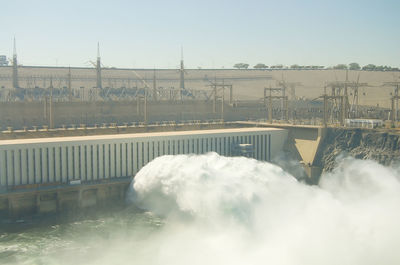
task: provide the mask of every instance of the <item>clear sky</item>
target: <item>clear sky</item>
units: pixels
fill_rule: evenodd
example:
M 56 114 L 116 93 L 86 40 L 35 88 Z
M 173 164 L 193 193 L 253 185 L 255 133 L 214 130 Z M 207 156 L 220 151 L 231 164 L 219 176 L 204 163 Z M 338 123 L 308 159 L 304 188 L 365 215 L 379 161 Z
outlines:
M 18 57 L 21 64 L 30 65 L 89 66 L 88 61 L 96 59 L 97 44 L 99 40 L 103 65 L 111 67 L 160 68 L 178 68 L 180 57 L 180 45 L 184 46 L 185 65 L 190 68 L 230 68 L 236 63 L 241 62 L 248 63 L 252 66 L 257 63 L 264 63 L 268 65 L 279 64 L 321 65 L 328 66 L 344 63 L 358 62 L 361 66 L 369 63 L 400 67 L 400 33 L 399 26 L 400 0 L 383 0 L 379 1 L 365 0 L 305 0 L 301 1 L 269 0 L 241 0 L 157 1 L 147 0 L 137 1 L 111 0 L 105 1 L 79 0 L 52 1 L 36 0 L 7 0 L 1 1 L 0 28 L 0 53 L 12 57 L 12 38 L 16 36 Z

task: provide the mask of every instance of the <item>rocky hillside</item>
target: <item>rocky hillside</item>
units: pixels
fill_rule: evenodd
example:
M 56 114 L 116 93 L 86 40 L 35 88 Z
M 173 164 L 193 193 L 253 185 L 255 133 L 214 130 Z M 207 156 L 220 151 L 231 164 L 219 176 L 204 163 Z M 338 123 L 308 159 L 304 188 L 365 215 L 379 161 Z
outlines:
M 348 155 L 360 159 L 369 159 L 374 160 L 384 165 L 390 165 L 394 163 L 400 163 L 400 135 L 393 133 L 383 132 L 375 130 L 351 129 L 332 129 L 334 128 L 328 130 L 324 143 L 317 157 L 317 164 L 323 168 L 323 171 L 331 171 L 335 166 L 337 157 L 341 155 Z

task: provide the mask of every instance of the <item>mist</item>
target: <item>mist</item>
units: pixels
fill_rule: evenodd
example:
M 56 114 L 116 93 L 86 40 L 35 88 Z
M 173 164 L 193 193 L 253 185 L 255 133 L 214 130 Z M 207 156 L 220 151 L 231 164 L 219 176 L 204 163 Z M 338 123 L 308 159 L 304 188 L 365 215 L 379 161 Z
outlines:
M 400 219 L 400 186 L 398 172 L 371 161 L 364 161 L 347 158 L 340 161 L 338 166 L 333 172 L 323 175 L 319 186 L 310 186 L 297 181 L 296 178 L 275 165 L 246 158 L 229 158 L 210 153 L 205 155 L 195 156 L 178 155 L 160 157 L 151 162 L 138 173 L 133 183 L 130 197 L 134 204 L 164 218 L 165 224 L 162 230 L 155 236 L 146 241 L 142 247 L 154 248 L 153 255 L 146 260 L 146 264 L 361 264 L 400 264 L 400 255 L 395 249 L 400 242 L 400 233 L 398 227 Z
M 330 173 L 323 175 L 318 186 L 311 186 L 299 181 L 280 167 L 270 163 L 242 157 L 223 157 L 213 152 L 203 155 L 187 155 L 163 156 L 155 159 L 144 167 L 132 181 L 128 196 L 130 206 L 121 213 L 110 217 L 54 226 L 48 229 L 21 233 L 8 245 L 0 245 L 2 256 L 8 255 L 3 264 L 163 264 L 167 265 L 208 264 L 266 264 L 293 265 L 350 264 L 355 265 L 400 264 L 400 254 L 396 249 L 400 242 L 400 186 L 398 169 L 381 166 L 375 162 L 345 158 L 340 160 L 336 169 Z M 5 237 L 14 237 L 18 235 L 2 235 L 0 241 Z

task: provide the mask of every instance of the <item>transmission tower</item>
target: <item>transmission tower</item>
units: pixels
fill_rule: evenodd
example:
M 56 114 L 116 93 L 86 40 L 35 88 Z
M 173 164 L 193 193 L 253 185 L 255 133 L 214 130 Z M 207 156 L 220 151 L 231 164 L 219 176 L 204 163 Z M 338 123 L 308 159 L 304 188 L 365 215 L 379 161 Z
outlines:
M 216 76 L 215 79 L 212 81 L 208 79 L 206 80 L 210 83 L 206 86 L 213 88 L 210 94 L 210 99 L 212 96 L 213 100 L 213 113 L 217 113 L 217 102 L 220 98 L 223 106 L 225 102 L 225 88 L 229 88 L 229 104 L 232 104 L 232 84 L 225 83 L 225 79 L 222 79 L 222 82 L 218 82 Z
M 338 110 L 340 109 L 341 116 L 339 120 L 343 123 L 345 119 L 353 117 L 354 118 L 358 118 L 359 98 L 359 87 L 363 87 L 368 86 L 368 83 L 360 83 L 359 80 L 360 75 L 359 74 L 356 81 L 349 81 L 348 70 L 346 70 L 346 76 L 345 81 L 338 81 L 328 82 L 325 87 L 331 88 L 331 99 L 333 99 L 333 107 Z M 352 102 L 350 106 L 349 97 L 349 89 L 353 90 L 350 94 L 353 95 Z M 330 113 L 333 114 L 333 112 Z
M 288 108 L 288 98 L 289 97 L 284 94 L 284 88 L 282 87 L 277 87 L 273 88 L 269 87 L 270 88 L 264 88 L 264 99 L 263 97 L 264 106 L 267 105 L 266 99 L 267 100 L 268 98 L 268 117 L 269 123 L 272 123 L 272 99 L 276 99 L 281 101 L 281 105 L 282 119 L 286 120 L 287 121 L 289 120 L 288 113 L 289 113 Z M 281 92 L 281 95 L 272 95 L 272 93 L 276 93 L 277 92 Z M 269 95 L 267 95 L 267 91 L 269 91 Z
M 287 91 L 290 96 L 290 99 L 293 100 L 297 99 L 296 98 L 296 95 L 295 90 L 296 86 L 300 86 L 303 84 L 299 82 L 289 82 L 284 79 L 283 75 L 282 74 L 282 78 L 279 82 L 278 80 L 278 86 L 280 86 L 283 88 L 282 92 L 283 92 L 282 96 L 286 96 L 286 93 Z
M 398 102 L 400 98 L 399 93 L 400 81 L 396 81 L 392 82 L 386 82 L 385 81 L 384 86 L 391 86 L 395 89 L 394 90 L 391 94 L 391 116 L 392 126 L 394 127 L 396 122 L 398 121 L 399 102 Z
M 295 91 L 296 86 L 300 86 L 303 84 L 299 82 L 290 82 L 286 81 L 283 74 L 282 75 L 281 80 L 277 81 L 277 86 L 281 88 L 280 90 L 281 92 L 281 110 L 285 110 L 287 107 L 287 113 L 288 111 L 288 106 L 284 105 L 288 105 L 288 101 L 289 97 L 292 100 L 296 100 L 296 96 Z M 282 112 L 282 114 L 281 118 L 285 120 L 284 112 Z M 286 120 L 289 115 L 290 114 L 286 113 Z M 264 101 L 265 99 L 265 95 L 264 95 Z
M 324 88 L 324 94 L 320 97 L 318 97 L 323 99 L 323 107 L 324 105 L 323 112 L 323 123 L 324 127 L 328 127 L 328 108 L 329 100 L 333 101 L 332 102 L 332 105 L 338 104 L 336 107 L 340 114 L 338 115 L 339 123 L 343 126 L 345 121 L 344 120 L 344 113 L 343 115 L 344 110 L 345 98 L 343 95 L 328 95 L 326 91 L 326 85 Z M 331 115 L 333 111 L 334 110 L 331 110 Z

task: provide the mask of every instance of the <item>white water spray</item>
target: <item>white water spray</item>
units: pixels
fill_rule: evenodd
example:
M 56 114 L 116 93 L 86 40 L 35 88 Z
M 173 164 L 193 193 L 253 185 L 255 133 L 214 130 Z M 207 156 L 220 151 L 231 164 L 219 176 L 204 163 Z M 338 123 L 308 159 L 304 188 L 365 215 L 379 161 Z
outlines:
M 391 170 L 371 161 L 344 159 L 335 171 L 322 177 L 320 186 L 308 186 L 299 182 L 280 168 L 271 164 L 244 158 L 228 158 L 212 153 L 199 156 L 165 156 L 156 159 L 143 168 L 137 175 L 132 187 L 132 199 L 137 206 L 166 217 L 166 224 L 160 233 L 146 241 L 143 246 L 155 249 L 153 255 L 145 260 L 147 264 L 322 264 L 400 264 L 400 255 L 396 249 L 400 242 L 400 183 L 396 174 Z M 145 257 L 137 257 L 143 262 Z

